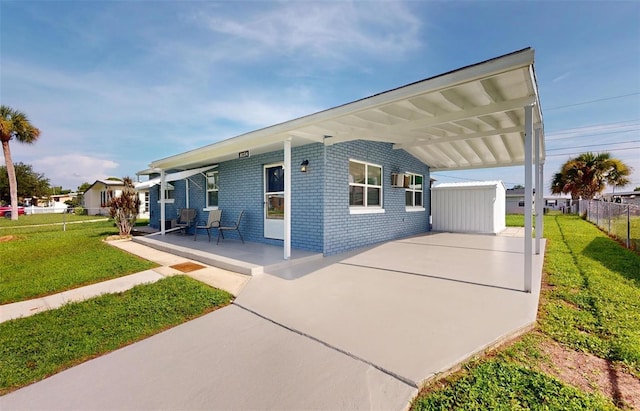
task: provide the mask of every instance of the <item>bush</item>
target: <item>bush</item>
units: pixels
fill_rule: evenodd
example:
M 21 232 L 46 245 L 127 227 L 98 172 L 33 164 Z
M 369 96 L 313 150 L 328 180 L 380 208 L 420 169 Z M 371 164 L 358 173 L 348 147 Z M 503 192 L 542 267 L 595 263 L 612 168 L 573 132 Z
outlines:
M 73 213 L 77 215 L 87 215 L 87 210 L 85 209 L 81 206 L 78 206 L 73 209 Z

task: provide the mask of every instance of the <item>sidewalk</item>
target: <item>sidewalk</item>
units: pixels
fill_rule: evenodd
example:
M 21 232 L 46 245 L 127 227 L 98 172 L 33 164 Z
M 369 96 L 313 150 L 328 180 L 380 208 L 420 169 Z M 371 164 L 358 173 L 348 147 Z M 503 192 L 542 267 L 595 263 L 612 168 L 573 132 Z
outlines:
M 30 316 L 48 310 L 58 308 L 67 303 L 81 301 L 104 294 L 122 292 L 141 284 L 153 283 L 163 278 L 174 275 L 184 274 L 209 285 L 229 292 L 236 297 L 251 277 L 199 263 L 177 256 L 150 248 L 144 245 L 125 240 L 109 242 L 109 244 L 137 256 L 161 265 L 156 268 L 90 285 L 35 299 L 8 304 L 0 305 L 0 323 L 13 319 Z

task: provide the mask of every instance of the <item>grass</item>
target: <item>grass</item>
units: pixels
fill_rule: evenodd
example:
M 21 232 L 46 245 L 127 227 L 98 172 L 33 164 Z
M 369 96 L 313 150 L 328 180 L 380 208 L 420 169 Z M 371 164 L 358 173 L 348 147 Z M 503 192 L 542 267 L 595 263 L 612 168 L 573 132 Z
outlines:
M 153 284 L 139 286 L 122 293 L 105 295 L 78 303 L 69 304 L 57 309 L 0 324 L 0 395 L 39 380 L 74 365 L 142 339 L 228 304 L 233 297 L 227 292 L 211 288 L 201 283 L 184 276 L 168 277 Z
M 640 256 L 622 247 L 591 224 L 576 216 L 562 215 L 546 215 L 545 220 L 545 236 L 548 240 L 546 253 L 545 270 L 550 288 L 542 292 L 537 330 L 526 335 L 515 344 L 486 358 L 467 364 L 463 371 L 424 390 L 413 403 L 412 410 L 487 409 L 606 410 L 615 408 L 613 402 L 598 395 L 588 394 L 570 386 L 540 371 L 539 365 L 546 360 L 540 355 L 543 341 L 553 339 L 565 347 L 594 354 L 599 357 L 621 364 L 636 377 L 640 376 Z M 511 221 L 516 224 L 515 216 Z
M 549 243 L 545 267 L 548 274 L 548 282 L 553 288 L 544 297 L 544 303 L 541 308 L 540 328 L 543 332 L 559 342 L 574 349 L 586 351 L 603 358 L 624 363 L 640 378 L 640 256 L 622 247 L 593 225 L 575 216 L 553 216 L 546 221 L 545 230 Z
M 114 278 L 156 267 L 153 263 L 125 253 L 101 241 L 109 235 L 117 234 L 117 230 L 111 221 L 67 225 L 65 232 L 58 226 L 47 226 L 4 229 L 0 230 L 0 236 L 12 236 L 12 241 L 0 242 L 0 304 L 24 300 L 60 292 L 65 290 Z M 29 217 L 43 217 L 47 215 L 27 216 Z
M 413 405 L 413 410 L 534 410 L 615 410 L 614 405 L 602 397 L 584 393 L 549 376 L 504 359 L 491 359 L 483 362 L 469 364 L 465 373 L 446 381 L 442 388 L 416 400 Z
M 507 213 L 505 221 L 507 227 L 524 227 L 524 215 L 522 214 L 508 214 Z
M 94 216 L 70 214 L 47 213 L 45 214 L 23 215 L 19 216 L 18 220 L 12 220 L 8 218 L 0 218 L 0 235 L 4 235 L 6 228 L 25 226 L 48 224 L 57 224 L 83 221 L 101 219 L 105 219 L 108 217 L 102 216 Z

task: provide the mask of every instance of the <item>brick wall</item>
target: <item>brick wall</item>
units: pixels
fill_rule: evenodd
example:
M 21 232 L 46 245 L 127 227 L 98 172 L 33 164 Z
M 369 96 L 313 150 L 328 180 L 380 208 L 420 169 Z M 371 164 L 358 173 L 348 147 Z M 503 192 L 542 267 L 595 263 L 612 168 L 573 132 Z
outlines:
M 326 147 L 325 171 L 326 169 L 324 207 L 324 255 L 331 255 L 352 249 L 428 231 L 429 227 L 429 168 L 404 150 L 393 150 L 392 144 L 359 140 Z M 350 159 L 373 163 L 382 166 L 383 180 L 383 207 L 386 213 L 376 214 L 349 214 L 349 163 Z M 426 211 L 416 212 L 407 212 L 405 206 L 405 189 L 391 187 L 391 176 L 393 172 L 410 172 L 423 175 L 423 201 Z
M 319 252 L 329 255 L 360 247 L 428 231 L 429 201 L 429 168 L 403 150 L 393 150 L 391 144 L 365 141 L 356 141 L 328 146 L 319 143 L 292 148 L 292 190 L 291 239 L 292 247 Z M 278 245 L 282 245 L 284 241 L 264 238 L 264 165 L 283 162 L 283 150 L 219 164 L 219 206 L 223 211 L 223 222 L 234 222 L 242 208 L 246 211 L 240 229 L 245 240 Z M 349 215 L 348 178 L 348 163 L 350 159 L 374 163 L 383 167 L 383 202 L 384 214 Z M 423 202 L 427 211 L 419 212 L 407 212 L 405 208 L 405 189 L 390 187 L 392 172 L 412 172 L 424 175 Z M 200 174 L 189 178 L 189 206 L 198 212 L 197 221 L 204 223 L 207 218 L 207 212 L 203 210 L 205 206 L 206 181 L 204 175 Z M 178 209 L 186 206 L 186 184 L 184 180 L 172 182 L 175 188 L 175 204 L 167 204 L 166 210 L 167 219 L 176 218 Z M 159 191 L 158 186 L 150 188 L 151 226 L 159 228 L 160 206 L 157 202 Z M 300 165 L 303 160 L 309 160 L 308 173 L 300 172 Z M 227 232 L 229 238 L 238 238 L 236 232 Z

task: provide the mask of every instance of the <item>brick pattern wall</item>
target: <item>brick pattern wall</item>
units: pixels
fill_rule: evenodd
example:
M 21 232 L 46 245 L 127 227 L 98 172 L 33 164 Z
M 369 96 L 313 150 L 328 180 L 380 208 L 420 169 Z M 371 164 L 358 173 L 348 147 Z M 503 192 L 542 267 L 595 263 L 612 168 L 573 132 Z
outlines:
M 429 231 L 429 168 L 404 150 L 393 150 L 392 144 L 359 140 L 326 147 L 325 171 L 324 224 L 324 255 L 330 255 L 381 242 Z M 383 207 L 386 213 L 376 214 L 349 214 L 349 163 L 350 159 L 373 163 L 382 166 L 383 178 Z M 425 211 L 417 212 L 407 212 L 405 206 L 405 189 L 391 187 L 391 173 L 411 172 L 424 175 L 423 200 Z
M 319 143 L 292 148 L 292 190 L 291 239 L 293 248 L 310 250 L 330 255 L 360 247 L 424 232 L 429 231 L 429 168 L 403 150 L 393 150 L 391 144 L 365 141 L 356 141 L 328 146 Z M 234 222 L 242 208 L 246 211 L 240 229 L 245 240 L 278 245 L 284 241 L 264 238 L 264 165 L 283 162 L 283 150 L 219 164 L 219 206 L 223 211 L 223 222 Z M 383 200 L 384 214 L 349 215 L 348 190 L 349 159 L 374 163 L 383 166 Z M 424 178 L 423 199 L 426 212 L 407 212 L 405 208 L 405 189 L 390 187 L 392 172 L 409 172 L 422 174 Z M 189 207 L 197 209 L 197 222 L 204 223 L 208 216 L 205 208 L 206 183 L 204 175 L 191 176 L 189 184 Z M 175 203 L 166 205 L 167 220 L 176 218 L 178 209 L 185 207 L 186 199 L 186 183 L 182 180 L 173 182 L 175 189 Z M 151 226 L 159 228 L 160 206 L 157 202 L 159 194 L 159 185 L 150 189 Z M 309 161 L 309 169 L 307 173 L 300 172 L 300 165 L 304 159 Z M 240 239 L 235 232 L 227 232 L 229 238 Z

